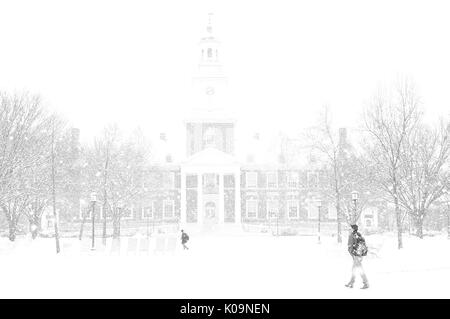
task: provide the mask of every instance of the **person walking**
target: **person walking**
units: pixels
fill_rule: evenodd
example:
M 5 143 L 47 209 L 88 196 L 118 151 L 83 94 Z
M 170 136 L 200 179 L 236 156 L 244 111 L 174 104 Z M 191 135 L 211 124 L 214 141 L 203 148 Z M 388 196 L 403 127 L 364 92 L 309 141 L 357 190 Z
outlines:
M 361 289 L 365 289 L 369 288 L 368 278 L 365 273 L 363 268 L 362 263 L 363 256 L 367 256 L 367 248 L 364 237 L 358 232 L 358 225 L 354 224 L 350 226 L 352 230 L 349 235 L 348 242 L 348 250 L 353 259 L 352 274 L 351 278 L 348 284 L 345 285 L 346 287 L 353 288 L 356 276 L 359 271 L 363 282 Z
M 186 246 L 187 241 L 188 243 L 189 238 L 188 234 L 182 230 L 181 231 L 182 235 L 181 236 L 181 242 L 183 246 L 184 249 L 186 250 L 190 249 Z

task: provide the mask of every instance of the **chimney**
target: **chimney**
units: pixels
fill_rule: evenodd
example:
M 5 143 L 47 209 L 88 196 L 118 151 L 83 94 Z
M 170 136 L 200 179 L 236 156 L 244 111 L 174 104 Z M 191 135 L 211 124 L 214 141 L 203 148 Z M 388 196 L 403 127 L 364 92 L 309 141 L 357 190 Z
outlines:
M 347 129 L 345 128 L 340 128 L 339 131 L 339 145 L 343 146 L 347 145 Z

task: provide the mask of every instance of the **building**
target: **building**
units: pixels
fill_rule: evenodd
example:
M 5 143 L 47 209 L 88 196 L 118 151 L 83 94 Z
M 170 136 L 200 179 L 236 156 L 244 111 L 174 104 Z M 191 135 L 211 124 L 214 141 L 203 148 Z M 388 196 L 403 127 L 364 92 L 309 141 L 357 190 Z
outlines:
M 224 74 L 220 58 L 221 54 L 220 41 L 215 37 L 210 19 L 206 28 L 206 35 L 200 39 L 198 49 L 199 60 L 197 72 L 193 78 L 196 101 L 192 104 L 200 107 L 191 111 L 185 120 L 186 150 L 184 159 L 176 163 L 167 145 L 167 135 L 161 134 L 158 147 L 159 157 L 148 173 L 144 184 L 145 194 L 131 207 L 123 210 L 123 221 L 129 224 L 150 223 L 188 225 L 218 225 L 229 224 L 293 226 L 315 232 L 319 218 L 319 209 L 316 202 L 321 195 L 325 169 L 307 151 L 301 159 L 297 156 L 295 160 L 288 160 L 283 148 L 276 146 L 278 151 L 265 153 L 260 146 L 260 137 L 256 134 L 247 154 L 237 154 L 235 132 L 236 118 L 228 112 L 225 104 L 227 79 Z M 331 203 L 323 202 L 320 211 L 320 219 L 324 224 L 322 229 L 326 231 L 328 222 L 330 230 L 335 230 L 336 211 Z M 372 229 L 377 221 L 373 213 L 364 215 L 365 224 Z M 346 143 L 346 129 L 340 131 L 341 142 Z

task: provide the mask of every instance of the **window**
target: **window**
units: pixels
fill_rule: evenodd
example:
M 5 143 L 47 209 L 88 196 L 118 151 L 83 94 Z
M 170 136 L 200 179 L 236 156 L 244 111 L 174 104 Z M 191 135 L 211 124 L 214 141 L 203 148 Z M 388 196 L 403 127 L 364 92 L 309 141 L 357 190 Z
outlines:
M 164 218 L 173 218 L 174 216 L 174 201 L 172 200 L 165 200 L 163 204 L 163 212 Z
M 372 222 L 371 219 L 366 219 L 366 227 L 371 227 L 372 226 Z
M 186 178 L 186 188 L 197 188 L 198 183 L 197 182 L 197 175 L 187 175 Z
M 133 208 L 130 208 L 127 207 L 120 209 L 121 214 L 121 218 L 124 219 L 133 219 Z
M 142 208 L 142 218 L 145 219 L 147 218 L 152 219 L 154 218 L 154 202 L 151 202 L 151 204 Z
M 89 207 L 81 207 L 81 206 L 80 204 L 79 219 L 83 220 L 86 216 L 86 219 L 90 219 L 90 211 Z
M 287 175 L 287 183 L 289 188 L 298 188 L 299 182 L 299 176 L 297 172 L 289 172 Z
M 215 130 L 211 127 L 205 131 L 204 138 L 204 143 L 205 147 L 215 146 Z
M 110 206 L 109 206 L 107 207 L 106 207 L 106 217 L 107 219 L 111 219 L 112 217 Z M 105 210 L 102 208 L 104 208 L 102 204 L 101 206 L 101 211 L 100 213 L 101 219 L 104 219 L 104 212 Z M 96 216 L 97 218 L 97 215 Z
M 212 58 L 212 51 L 213 53 L 212 48 L 208 48 L 207 50 L 207 54 L 208 58 Z
M 92 217 L 92 213 L 93 205 L 90 203 L 89 205 L 85 207 L 80 209 L 80 219 L 86 218 L 86 220 L 90 220 Z M 95 204 L 95 219 L 98 220 L 103 218 L 102 207 L 102 205 Z
M 203 175 L 204 177 L 204 186 L 207 187 L 213 187 L 217 186 L 217 175 L 215 174 L 208 173 Z
M 235 180 L 234 175 L 224 175 L 224 188 L 234 188 L 235 186 Z
M 215 203 L 211 202 L 207 202 L 205 206 L 205 217 L 208 218 L 215 218 L 216 212 L 216 207 Z
M 316 172 L 308 172 L 307 177 L 308 182 L 308 186 L 314 188 L 318 187 L 318 173 Z
M 279 208 L 279 204 L 277 200 L 268 200 L 267 203 L 267 216 L 270 218 L 277 218 L 278 216 Z
M 246 172 L 246 187 L 249 188 L 256 188 L 257 186 L 257 172 Z
M 257 208 L 258 204 L 257 200 L 247 200 L 246 205 L 246 210 L 247 218 L 255 219 L 257 216 Z
M 297 201 L 288 201 L 287 205 L 288 211 L 288 218 L 291 219 L 297 219 L 299 216 L 299 206 Z
M 267 188 L 276 188 L 277 186 L 277 173 L 275 172 L 268 172 L 267 175 Z
M 219 190 L 218 185 L 218 175 L 214 174 L 204 174 L 203 177 L 203 190 L 204 194 L 218 194 Z

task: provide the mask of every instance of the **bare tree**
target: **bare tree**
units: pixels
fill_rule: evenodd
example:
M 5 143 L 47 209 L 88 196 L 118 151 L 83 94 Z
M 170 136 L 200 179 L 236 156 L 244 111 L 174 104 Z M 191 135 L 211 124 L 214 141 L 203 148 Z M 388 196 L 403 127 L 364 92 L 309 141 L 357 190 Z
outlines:
M 111 164 L 115 159 L 118 148 L 120 137 L 120 132 L 118 126 L 114 124 L 112 124 L 105 127 L 101 138 L 95 139 L 93 146 L 84 148 L 84 157 L 85 163 L 83 171 L 84 176 L 82 181 L 84 192 L 84 197 L 88 197 L 90 193 L 94 191 L 100 195 L 99 197 L 102 202 L 103 220 L 103 243 L 106 244 L 108 211 L 110 211 L 108 187 L 111 177 Z
M 337 135 L 337 129 L 333 128 L 330 112 L 328 107 L 324 107 L 319 119 L 318 124 L 314 127 L 309 129 L 307 133 L 307 138 L 310 142 L 313 149 L 317 150 L 322 161 L 325 165 L 327 169 L 325 181 L 325 185 L 323 185 L 323 196 L 328 198 L 335 204 L 337 216 L 337 237 L 338 243 L 342 243 L 342 221 L 349 223 L 356 223 L 364 205 L 367 201 L 370 188 L 371 171 L 367 161 L 362 157 L 357 154 L 355 148 L 348 142 L 346 134 L 347 130 L 342 127 Z M 352 191 L 357 191 L 362 194 L 356 215 L 354 209 L 347 203 L 351 203 L 350 196 Z
M 48 127 L 49 119 L 43 108 L 39 97 L 26 93 L 10 95 L 5 93 L 0 93 L 0 206 L 4 213 L 8 222 L 9 230 L 9 237 L 11 241 L 15 240 L 18 223 L 20 218 L 25 211 L 29 208 L 32 198 L 31 194 L 30 173 L 34 168 L 41 164 L 45 156 L 47 142 L 46 135 L 46 128 Z
M 149 161 L 150 149 L 149 144 L 140 131 L 136 131 L 129 139 L 121 143 L 117 155 L 113 164 L 114 168 L 112 172 L 112 177 L 109 186 L 109 191 L 112 203 L 113 221 L 113 237 L 117 239 L 120 235 L 120 225 L 123 209 L 130 209 L 133 202 L 137 200 L 144 190 L 144 175 L 149 165 Z M 123 202 L 125 206 L 118 210 L 118 202 Z
M 32 236 L 32 239 L 36 239 L 38 235 L 41 230 L 41 222 L 43 214 L 46 209 L 50 203 L 50 198 L 49 194 L 50 186 L 49 174 L 45 171 L 49 167 L 43 163 L 42 164 L 33 168 L 30 173 L 29 180 L 30 189 L 27 191 L 31 197 L 30 200 L 30 204 L 25 211 L 25 214 L 28 219 L 30 231 Z
M 107 222 L 108 202 L 108 184 L 110 177 L 110 167 L 111 157 L 116 150 L 117 146 L 117 142 L 119 137 L 119 130 L 117 125 L 111 125 L 105 128 L 103 138 L 102 140 L 97 140 L 95 144 L 97 151 L 101 153 L 103 157 L 103 179 L 102 183 L 103 203 L 103 232 L 102 236 L 104 245 L 106 243 Z
M 421 117 L 419 110 L 419 99 L 415 93 L 415 89 L 411 82 L 407 80 L 403 80 L 397 86 L 393 95 L 387 95 L 380 92 L 374 98 L 364 114 L 365 128 L 370 138 L 365 143 L 368 154 L 373 164 L 377 171 L 377 183 L 388 196 L 386 197 L 394 203 L 397 228 L 398 247 L 400 250 L 403 246 L 402 237 L 402 217 L 399 199 L 399 190 L 401 179 L 402 151 L 416 128 Z
M 143 188 L 143 175 L 145 170 L 148 166 L 149 146 L 143 135 L 137 132 L 128 139 L 123 139 L 122 135 L 117 126 L 113 125 L 106 128 L 102 138 L 95 141 L 94 146 L 85 150 L 86 166 L 84 171 L 86 190 L 95 191 L 101 194 L 101 199 L 103 202 L 103 230 L 106 237 L 106 222 L 108 215 L 112 218 L 113 228 L 113 238 L 118 238 L 122 213 L 118 208 L 120 202 L 123 202 L 125 206 L 121 209 L 130 209 L 133 201 L 137 199 L 142 192 Z
M 441 124 L 436 130 L 423 125 L 418 126 L 409 139 L 407 139 L 402 152 L 402 159 L 401 174 L 402 178 L 399 183 L 398 191 L 400 203 L 415 222 L 416 228 L 416 234 L 419 238 L 423 238 L 423 222 L 429 208 L 438 198 L 442 196 L 449 182 L 449 173 L 444 170 L 445 166 L 449 159 L 450 153 L 450 125 L 446 126 L 442 121 Z

